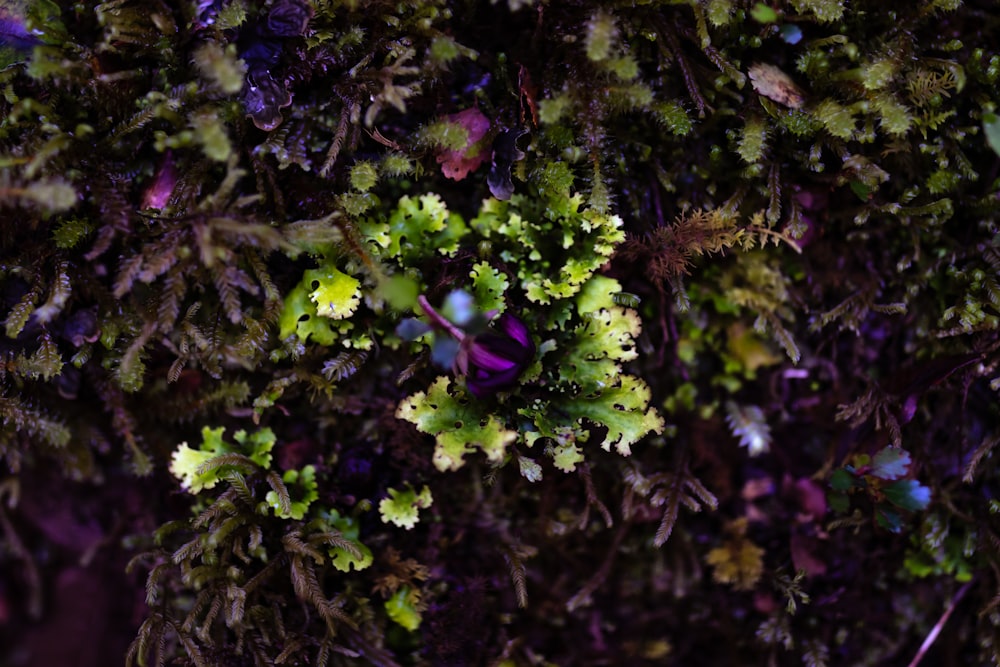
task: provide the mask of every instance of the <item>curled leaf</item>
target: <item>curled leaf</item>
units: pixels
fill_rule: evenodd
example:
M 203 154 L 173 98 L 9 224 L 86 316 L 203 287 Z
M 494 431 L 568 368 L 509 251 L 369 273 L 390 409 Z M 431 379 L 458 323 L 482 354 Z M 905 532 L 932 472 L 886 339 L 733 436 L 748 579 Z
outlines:
M 491 127 L 489 119 L 474 107 L 448 117 L 448 122 L 465 130 L 468 138 L 464 146 L 456 149 L 447 149 L 438 154 L 437 160 L 445 177 L 458 181 L 462 180 L 467 177 L 469 173 L 478 169 L 485 160 L 488 152 L 482 141 Z
M 805 103 L 805 93 L 786 73 L 776 66 L 768 64 L 756 63 L 749 68 L 748 73 L 753 88 L 761 95 L 792 109 L 801 109 Z
M 283 120 L 280 110 L 291 105 L 292 95 L 283 82 L 276 81 L 267 69 L 262 67 L 254 67 L 247 76 L 247 85 L 243 87 L 242 98 L 244 108 L 256 127 L 265 131 L 271 131 L 277 128 Z
M 500 133 L 494 142 L 493 148 L 491 169 L 487 177 L 487 183 L 492 195 L 499 200 L 509 200 L 514 192 L 511 170 L 514 163 L 524 158 L 526 154 L 517 147 L 517 140 L 526 134 L 527 130 L 506 130 Z

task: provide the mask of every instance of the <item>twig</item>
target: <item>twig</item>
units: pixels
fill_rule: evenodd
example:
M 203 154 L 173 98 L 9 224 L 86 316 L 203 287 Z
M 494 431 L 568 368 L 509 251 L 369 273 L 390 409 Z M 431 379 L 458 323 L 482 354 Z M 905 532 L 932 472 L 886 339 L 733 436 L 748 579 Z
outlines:
M 913 660 L 910 662 L 908 667 L 917 667 L 934 642 L 937 638 L 955 608 L 970 588 L 973 582 L 969 581 L 960 588 L 953 598 L 950 604 L 925 639 Z
M 6 537 L 9 549 L 14 556 L 21 559 L 24 567 L 24 577 L 28 591 L 27 614 L 29 618 L 36 621 L 41 618 L 43 611 L 43 599 L 42 580 L 37 566 L 33 559 L 31 554 L 17 533 L 5 510 L 0 505 L 0 524 Z
M 687 89 L 699 112 L 699 118 L 704 118 L 709 105 L 701 93 L 697 83 L 697 78 L 693 72 L 682 51 L 680 43 L 676 35 L 669 27 L 661 23 L 658 27 L 661 34 L 665 37 L 667 43 L 666 47 L 661 41 L 659 44 L 661 51 L 664 55 L 672 54 L 676 59 L 681 71 Z
M 604 583 L 611 571 L 615 558 L 629 526 L 629 521 L 623 521 L 616 532 L 603 562 L 599 568 L 591 578 L 566 604 L 566 610 L 572 612 L 590 600 L 590 596 Z

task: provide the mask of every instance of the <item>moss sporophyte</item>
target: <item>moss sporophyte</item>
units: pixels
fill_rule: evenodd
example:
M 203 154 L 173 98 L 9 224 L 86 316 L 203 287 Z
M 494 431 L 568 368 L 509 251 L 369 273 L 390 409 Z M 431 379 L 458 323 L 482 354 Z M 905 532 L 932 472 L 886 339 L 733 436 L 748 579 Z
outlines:
M 446 333 L 457 345 L 452 362 L 454 373 L 465 377 L 467 388 L 473 396 L 480 399 L 514 387 L 518 379 L 534 358 L 536 350 L 535 345 L 525 324 L 515 316 L 506 313 L 494 318 L 487 314 L 487 319 L 492 321 L 493 326 L 479 333 L 472 334 L 462 329 L 434 309 L 424 296 L 420 294 L 418 302 L 434 328 Z

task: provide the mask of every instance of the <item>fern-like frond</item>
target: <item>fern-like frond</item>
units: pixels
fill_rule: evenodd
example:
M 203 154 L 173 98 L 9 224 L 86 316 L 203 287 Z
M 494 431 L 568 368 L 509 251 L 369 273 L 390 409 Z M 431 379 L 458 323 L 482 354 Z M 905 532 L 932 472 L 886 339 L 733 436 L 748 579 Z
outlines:
M 526 608 L 528 599 L 527 592 L 527 583 L 526 568 L 519 549 L 512 547 L 503 549 L 504 558 L 507 564 L 517 600 L 519 608 Z
M 199 465 L 196 471 L 196 475 L 206 475 L 212 473 L 217 473 L 224 468 L 233 468 L 245 474 L 250 474 L 258 469 L 257 464 L 247 456 L 237 453 L 225 453 L 211 458 Z
M 289 515 L 292 513 L 291 504 L 291 499 L 288 490 L 281 477 L 276 471 L 271 470 L 267 473 L 266 480 L 269 485 L 277 496 L 278 510 L 280 514 Z
M 367 350 L 348 350 L 340 352 L 334 359 L 325 361 L 321 372 L 326 379 L 332 382 L 340 382 L 354 375 L 368 359 L 369 353 Z
M 306 556 L 312 559 L 318 565 L 323 563 L 325 559 L 322 553 L 313 546 L 302 539 L 301 535 L 297 532 L 288 532 L 282 538 L 282 543 L 286 551 L 293 555 L 293 560 Z
M 974 450 L 967 463 L 962 478 L 965 483 L 970 484 L 974 481 L 975 476 L 981 463 L 992 455 L 993 450 L 1000 444 L 1000 435 L 995 434 L 987 438 Z

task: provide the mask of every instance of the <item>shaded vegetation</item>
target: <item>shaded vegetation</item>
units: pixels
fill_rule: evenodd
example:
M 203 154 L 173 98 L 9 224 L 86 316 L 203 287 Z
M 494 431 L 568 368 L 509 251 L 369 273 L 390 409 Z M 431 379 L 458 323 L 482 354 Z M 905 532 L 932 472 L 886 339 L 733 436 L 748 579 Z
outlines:
M 1000 442 L 1000 230 L 999 21 L 990 2 L 847 3 L 842 0 L 632 2 L 257 0 L 113 0 L 96 4 L 24 0 L 0 8 L 0 196 L 3 335 L 0 339 L 0 609 L 1 665 L 44 664 L 46 637 L 85 615 L 86 585 L 111 581 L 94 602 L 110 620 L 92 664 L 167 665 L 911 664 L 1000 664 L 1000 506 L 994 450 Z

